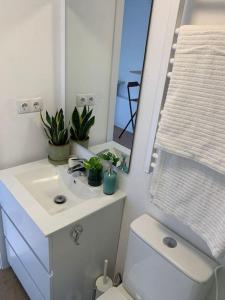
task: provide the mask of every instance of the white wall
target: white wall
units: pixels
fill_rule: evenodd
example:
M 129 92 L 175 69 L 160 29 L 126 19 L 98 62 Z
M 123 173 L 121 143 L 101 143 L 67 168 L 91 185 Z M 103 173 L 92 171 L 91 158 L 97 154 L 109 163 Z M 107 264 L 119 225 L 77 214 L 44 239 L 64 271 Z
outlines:
M 64 42 L 63 39 L 63 21 L 65 17 L 63 13 L 63 3 L 59 0 L 0 0 L 0 92 L 0 169 L 1 169 L 40 159 L 47 156 L 46 148 L 47 140 L 41 127 L 40 118 L 39 113 L 33 114 L 17 115 L 16 108 L 16 99 L 23 99 L 32 97 L 43 96 L 45 103 L 45 108 L 54 111 L 57 105 L 64 105 L 64 97 L 63 84 L 64 86 L 63 57 Z M 7 267 L 7 264 L 4 247 L 4 241 L 2 229 L 2 221 L 0 217 L 0 241 L 1 267 Z
M 188 228 L 181 224 L 171 217 L 166 216 L 149 204 L 149 189 L 151 180 L 151 176 L 145 173 L 145 161 L 148 144 L 148 135 L 151 122 L 153 118 L 152 114 L 154 111 L 154 101 L 160 101 L 157 97 L 158 93 L 162 88 L 161 83 L 166 74 L 167 65 L 165 62 L 165 57 L 170 51 L 169 46 L 171 42 L 171 25 L 174 21 L 175 17 L 174 13 L 178 0 L 171 0 L 167 1 L 161 0 L 154 1 L 152 18 L 144 76 L 137 126 L 131 168 L 129 175 L 121 177 L 121 186 L 127 194 L 127 199 L 125 208 L 119 247 L 117 263 L 117 270 L 122 272 L 124 263 L 126 251 L 129 228 L 130 222 L 142 214 L 147 212 L 188 240 L 197 247 L 209 255 L 210 251 L 204 242 Z M 184 23 L 189 24 L 225 24 L 225 1 L 193 0 L 189 0 L 184 15 Z M 210 300 L 216 300 L 214 294 Z M 222 282 L 224 277 L 220 276 Z
M 76 94 L 93 93 L 96 98 L 96 103 L 94 109 L 94 113 L 96 117 L 96 122 L 91 131 L 90 138 L 90 145 L 94 144 L 98 144 L 106 141 L 108 119 L 109 91 L 112 56 L 115 13 L 116 4 L 115 0 L 108 1 L 102 0 L 87 0 L 83 1 L 77 0 L 66 0 L 66 7 L 67 20 L 66 49 L 66 99 L 67 97 L 66 106 L 67 118 L 70 118 L 76 102 Z
M 61 48 L 60 33 L 61 20 L 59 12 L 61 8 L 60 0 L 0 0 L 0 67 L 0 169 L 39 159 L 46 157 L 46 139 L 41 128 L 39 114 L 16 115 L 16 99 L 21 99 L 40 96 L 44 97 L 45 107 L 51 111 L 55 110 L 56 103 L 61 101 L 64 94 L 60 92 L 61 83 L 59 74 L 61 70 L 60 65 Z

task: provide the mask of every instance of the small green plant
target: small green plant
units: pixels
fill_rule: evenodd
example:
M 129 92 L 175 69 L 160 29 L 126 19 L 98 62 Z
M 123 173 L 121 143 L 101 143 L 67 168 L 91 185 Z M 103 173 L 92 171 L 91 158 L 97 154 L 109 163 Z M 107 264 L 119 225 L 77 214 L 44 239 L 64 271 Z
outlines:
M 44 130 L 49 140 L 49 143 L 56 146 L 65 145 L 69 143 L 69 136 L 68 127 L 65 128 L 64 114 L 62 109 L 60 109 L 60 110 L 56 112 L 55 116 L 50 117 L 50 116 L 47 110 L 46 113 L 46 122 L 44 119 L 41 112 L 41 119 L 44 126 Z
M 100 154 L 99 157 L 103 160 L 109 161 L 111 162 L 113 166 L 117 166 L 118 161 L 119 163 L 120 158 L 116 155 L 109 151 L 110 152 Z
M 103 166 L 99 157 L 95 156 L 93 157 L 92 157 L 88 160 L 84 162 L 84 166 L 87 171 L 88 169 L 88 183 L 89 185 L 97 187 L 97 186 L 101 185 L 102 181 L 102 172 Z
M 90 128 L 94 125 L 95 121 L 95 116 L 92 116 L 93 110 L 89 110 L 85 105 L 81 114 L 80 113 L 76 107 L 75 107 L 73 112 L 72 115 L 72 126 L 70 129 L 70 131 L 71 139 L 75 141 L 85 141 L 89 139 L 89 134 Z
M 92 157 L 88 160 L 84 162 L 84 166 L 86 170 L 92 170 L 101 171 L 103 167 L 101 161 L 101 159 L 99 157 L 95 156 L 93 157 Z

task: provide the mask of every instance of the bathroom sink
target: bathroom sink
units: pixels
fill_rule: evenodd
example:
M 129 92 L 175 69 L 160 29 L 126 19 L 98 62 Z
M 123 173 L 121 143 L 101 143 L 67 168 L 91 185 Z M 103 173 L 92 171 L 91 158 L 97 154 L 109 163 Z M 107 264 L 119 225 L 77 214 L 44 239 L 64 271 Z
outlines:
M 51 165 L 48 165 L 21 173 L 15 176 L 17 179 L 44 209 L 51 215 L 53 215 L 66 210 L 91 199 L 101 196 L 101 187 L 93 188 L 88 185 L 86 177 L 77 177 L 75 178 L 67 173 L 67 166 L 60 166 L 56 167 Z

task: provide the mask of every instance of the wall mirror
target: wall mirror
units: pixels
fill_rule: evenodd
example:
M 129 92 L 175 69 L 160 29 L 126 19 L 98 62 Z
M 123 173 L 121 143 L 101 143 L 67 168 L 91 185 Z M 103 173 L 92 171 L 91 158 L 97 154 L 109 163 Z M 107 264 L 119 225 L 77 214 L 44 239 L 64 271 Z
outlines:
M 66 115 L 69 120 L 76 105 L 80 113 L 86 103 L 95 115 L 95 123 L 89 133 L 88 149 L 95 154 L 104 153 L 110 151 L 119 157 L 118 168 L 128 174 L 130 164 L 137 117 L 145 55 L 152 7 L 152 0 L 112 0 L 108 1 L 102 0 L 66 0 Z

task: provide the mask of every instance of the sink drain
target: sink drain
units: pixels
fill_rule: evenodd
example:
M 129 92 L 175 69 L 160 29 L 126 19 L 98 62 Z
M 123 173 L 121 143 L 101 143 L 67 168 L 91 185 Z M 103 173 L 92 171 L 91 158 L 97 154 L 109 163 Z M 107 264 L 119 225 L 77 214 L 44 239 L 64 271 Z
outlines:
M 58 195 L 54 198 L 54 202 L 57 204 L 62 204 L 66 202 L 66 197 L 63 195 Z

